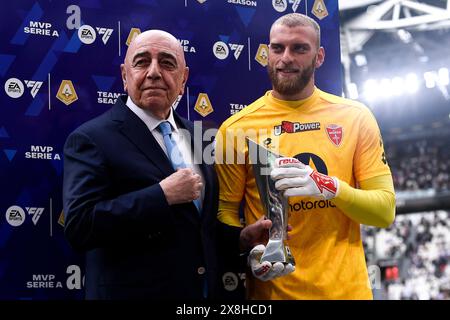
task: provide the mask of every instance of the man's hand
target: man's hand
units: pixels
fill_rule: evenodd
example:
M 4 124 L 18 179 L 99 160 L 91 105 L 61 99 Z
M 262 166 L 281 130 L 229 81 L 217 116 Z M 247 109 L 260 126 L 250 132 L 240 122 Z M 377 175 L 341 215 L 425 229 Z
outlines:
M 263 244 L 267 243 L 269 234 L 269 230 L 272 225 L 271 220 L 268 220 L 263 216 L 254 223 L 247 226 L 241 231 L 240 236 L 240 246 L 241 252 L 246 252 L 252 248 L 259 244 Z
M 328 176 L 320 173 L 313 169 L 308 165 L 306 165 L 294 158 L 278 158 L 275 163 L 275 167 L 271 172 L 271 178 L 276 181 L 275 188 L 280 191 L 284 191 L 283 193 L 285 197 L 298 196 L 310 196 L 326 200 L 334 198 L 338 192 L 339 183 L 337 178 Z
M 273 264 L 271 262 L 265 261 L 261 263 L 260 260 L 263 253 L 265 249 L 264 245 L 261 244 L 254 247 L 250 252 L 248 259 L 248 265 L 250 266 L 253 276 L 260 280 L 265 281 L 271 280 L 275 278 L 283 276 L 295 271 L 295 266 L 289 263 L 284 265 L 282 262 L 277 262 Z
M 241 252 L 246 252 L 260 244 L 266 245 L 269 239 L 269 231 L 272 225 L 272 221 L 263 216 L 254 223 L 249 225 L 242 229 L 240 236 L 240 248 Z M 286 237 L 288 241 L 290 238 L 289 232 L 293 229 L 291 225 L 287 225 L 287 232 Z
M 178 170 L 174 173 L 164 179 L 159 183 L 165 195 L 167 201 L 169 205 L 184 203 L 187 203 L 199 198 L 203 184 L 202 183 L 200 175 L 194 173 L 192 169 L 188 168 L 184 168 Z

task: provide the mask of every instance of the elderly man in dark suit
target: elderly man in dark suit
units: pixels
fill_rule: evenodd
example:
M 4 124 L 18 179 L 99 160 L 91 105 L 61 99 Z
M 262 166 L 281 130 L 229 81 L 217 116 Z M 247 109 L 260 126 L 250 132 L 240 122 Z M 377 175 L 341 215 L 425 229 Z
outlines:
M 86 252 L 86 276 L 85 281 L 86 299 L 201 299 L 217 297 L 219 277 L 217 264 L 218 244 L 225 242 L 230 251 L 238 253 L 240 229 L 233 229 L 219 223 L 216 218 L 218 202 L 217 178 L 212 166 L 191 160 L 194 154 L 203 154 L 193 150 L 193 124 L 179 116 L 171 107 L 178 95 L 183 95 L 189 72 L 180 43 L 170 34 L 160 30 L 150 30 L 138 35 L 131 43 L 121 69 L 124 88 L 128 95 L 119 99 L 113 107 L 102 115 L 84 124 L 69 135 L 64 148 L 64 190 L 65 234 L 73 248 Z M 241 248 L 254 246 L 270 227 L 270 221 L 263 221 L 258 225 L 254 225 L 240 235 Z

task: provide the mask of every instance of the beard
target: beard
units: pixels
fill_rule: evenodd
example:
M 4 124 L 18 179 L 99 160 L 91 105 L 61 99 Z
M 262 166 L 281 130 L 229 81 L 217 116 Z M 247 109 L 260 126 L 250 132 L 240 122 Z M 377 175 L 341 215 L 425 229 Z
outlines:
M 316 57 L 315 57 L 310 65 L 301 70 L 298 75 L 289 79 L 283 79 L 278 77 L 276 67 L 269 65 L 268 68 L 268 72 L 273 88 L 277 92 L 282 95 L 289 96 L 294 95 L 299 93 L 307 86 L 311 79 L 315 71 Z M 293 66 L 288 65 L 284 68 L 289 68 Z

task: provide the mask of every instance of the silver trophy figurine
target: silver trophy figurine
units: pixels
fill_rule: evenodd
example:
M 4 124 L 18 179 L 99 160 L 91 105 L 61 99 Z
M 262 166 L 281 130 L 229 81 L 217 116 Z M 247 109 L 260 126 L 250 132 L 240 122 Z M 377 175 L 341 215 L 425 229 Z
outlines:
M 246 142 L 248 147 L 249 159 L 252 166 L 259 194 L 264 210 L 266 217 L 272 221 L 272 225 L 269 231 L 269 239 L 264 252 L 261 258 L 261 262 L 268 261 L 272 263 L 279 262 L 295 265 L 295 261 L 286 243 L 288 216 L 288 201 L 279 191 L 275 189 L 275 182 L 271 179 L 270 174 L 275 162 L 275 158 L 282 157 L 273 153 L 264 147 L 251 140 L 247 137 Z

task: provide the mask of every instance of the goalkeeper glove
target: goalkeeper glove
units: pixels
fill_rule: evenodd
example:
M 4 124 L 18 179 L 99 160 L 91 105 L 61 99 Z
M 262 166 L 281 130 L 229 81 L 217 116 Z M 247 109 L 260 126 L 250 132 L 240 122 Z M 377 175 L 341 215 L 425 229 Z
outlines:
M 320 173 L 313 169 L 308 165 L 306 165 L 294 158 L 276 158 L 275 165 L 271 172 L 271 178 L 276 181 L 275 184 L 275 188 L 280 191 L 284 191 L 283 193 L 285 197 L 298 196 L 310 196 L 326 200 L 329 200 L 334 198 L 338 192 L 339 182 L 337 178 L 328 176 Z
M 261 257 L 265 249 L 264 245 L 261 244 L 254 247 L 250 252 L 248 258 L 248 263 L 254 276 L 255 277 L 260 280 L 265 281 L 271 280 L 278 277 L 284 276 L 294 271 L 295 271 L 295 266 L 290 263 L 285 264 L 281 262 L 275 262 L 273 265 L 270 261 L 265 261 L 261 262 Z

